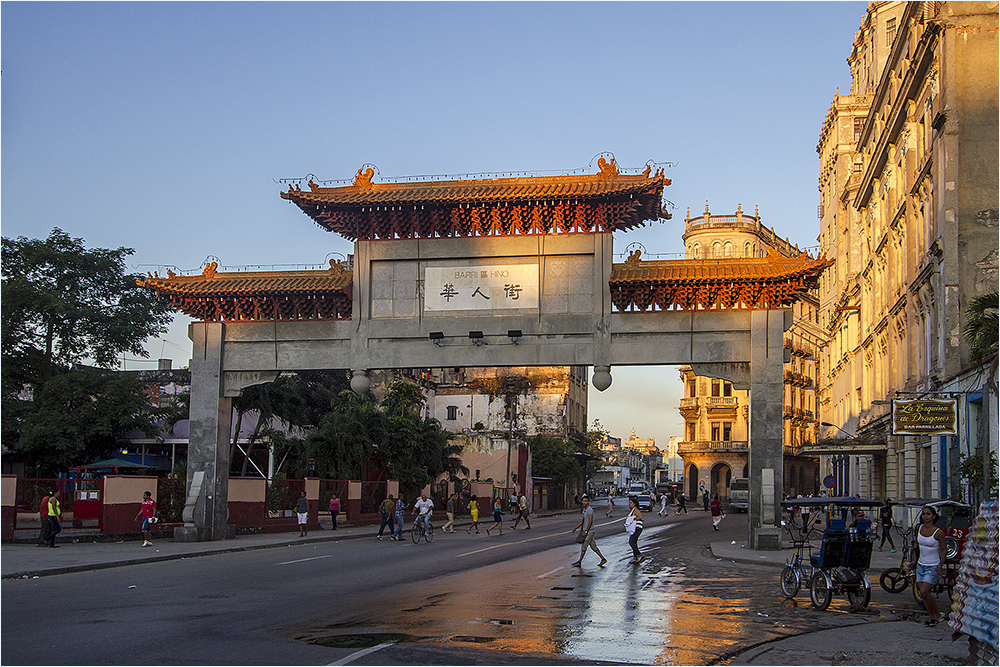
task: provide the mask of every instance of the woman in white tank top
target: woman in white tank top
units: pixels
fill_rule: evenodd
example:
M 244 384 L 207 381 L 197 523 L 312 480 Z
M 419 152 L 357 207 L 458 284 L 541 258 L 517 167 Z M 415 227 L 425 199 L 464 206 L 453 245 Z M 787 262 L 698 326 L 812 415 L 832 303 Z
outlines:
M 933 627 L 940 622 L 941 616 L 937 608 L 936 601 L 931 594 L 931 587 L 937 583 L 945 558 L 945 543 L 943 531 L 934 524 L 938 518 L 938 512 L 932 507 L 926 506 L 922 509 L 920 526 L 917 532 L 915 541 L 914 558 L 919 555 L 916 565 L 916 581 L 924 604 L 930 616 L 924 625 Z M 911 566 L 915 564 L 911 561 Z

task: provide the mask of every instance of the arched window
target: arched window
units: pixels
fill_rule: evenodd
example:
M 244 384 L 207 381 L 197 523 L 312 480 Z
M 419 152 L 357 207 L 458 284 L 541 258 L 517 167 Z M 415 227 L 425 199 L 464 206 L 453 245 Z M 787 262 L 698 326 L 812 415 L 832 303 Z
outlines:
M 734 247 L 733 242 L 727 241 L 724 246 L 724 255 L 726 258 L 730 258 L 734 257 Z
M 694 243 L 691 249 L 691 259 L 701 259 L 701 249 L 700 244 Z
M 751 244 L 748 240 L 744 246 L 744 257 L 752 257 L 752 248 Z
M 722 246 L 720 242 L 715 242 L 712 246 L 712 258 L 722 258 Z

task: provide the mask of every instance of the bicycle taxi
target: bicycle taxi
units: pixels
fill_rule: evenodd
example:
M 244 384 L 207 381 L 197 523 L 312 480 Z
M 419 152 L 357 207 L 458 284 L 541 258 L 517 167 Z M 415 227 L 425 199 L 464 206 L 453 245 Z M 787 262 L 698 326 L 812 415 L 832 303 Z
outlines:
M 871 586 L 866 572 L 870 567 L 873 542 L 872 519 L 853 517 L 856 511 L 878 507 L 880 502 L 852 497 L 799 498 L 782 501 L 781 505 L 791 513 L 786 524 L 796 550 L 796 555 L 782 572 L 781 587 L 786 597 L 793 597 L 802 585 L 808 583 L 811 602 L 816 609 L 825 610 L 829 605 L 834 594 L 846 594 L 853 611 L 867 608 L 871 594 Z M 824 525 L 818 552 L 814 554 L 810 536 L 814 530 L 818 533 L 818 524 Z M 810 518 L 801 525 L 795 523 L 793 508 L 801 511 Z

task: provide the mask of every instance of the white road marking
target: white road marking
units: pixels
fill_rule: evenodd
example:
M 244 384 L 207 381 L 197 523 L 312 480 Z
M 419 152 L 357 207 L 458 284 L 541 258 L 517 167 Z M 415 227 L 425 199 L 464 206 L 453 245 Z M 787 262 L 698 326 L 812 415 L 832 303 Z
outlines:
M 333 557 L 333 553 L 329 555 L 319 556 L 290 561 L 282 562 L 276 565 L 282 565 L 291 564 L 321 559 Z
M 565 568 L 563 567 L 565 566 L 560 566 L 550 571 L 538 576 L 537 578 L 540 579 L 555 573 Z
M 328 667 L 347 665 L 354 660 L 382 649 L 397 642 L 394 641 L 389 641 L 370 648 L 364 649 L 351 654 L 335 662 L 329 663 Z

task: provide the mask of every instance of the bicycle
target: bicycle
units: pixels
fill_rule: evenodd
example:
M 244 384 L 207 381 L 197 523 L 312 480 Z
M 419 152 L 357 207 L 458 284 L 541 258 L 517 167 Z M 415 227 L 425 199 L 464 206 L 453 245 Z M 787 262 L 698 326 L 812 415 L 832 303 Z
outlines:
M 433 541 L 433 525 L 428 522 L 426 531 L 424 526 L 424 522 L 422 518 L 417 518 L 410 532 L 413 543 L 418 544 L 422 536 L 428 544 Z
M 800 527 L 790 518 L 788 522 L 782 522 L 791 539 L 796 552 L 789 560 L 780 575 L 780 587 L 783 594 L 786 598 L 794 598 L 804 584 L 809 582 L 814 572 L 811 562 L 812 546 L 809 540 L 810 534 L 814 529 L 813 525 L 806 526 L 804 529 Z M 793 527 L 800 533 L 797 539 L 793 532 Z
M 910 564 L 912 544 L 911 535 L 913 531 L 910 527 L 905 531 L 899 531 L 902 537 L 900 566 L 884 570 L 880 576 L 879 582 L 881 587 L 887 592 L 894 593 L 899 593 L 915 582 L 915 571 Z

